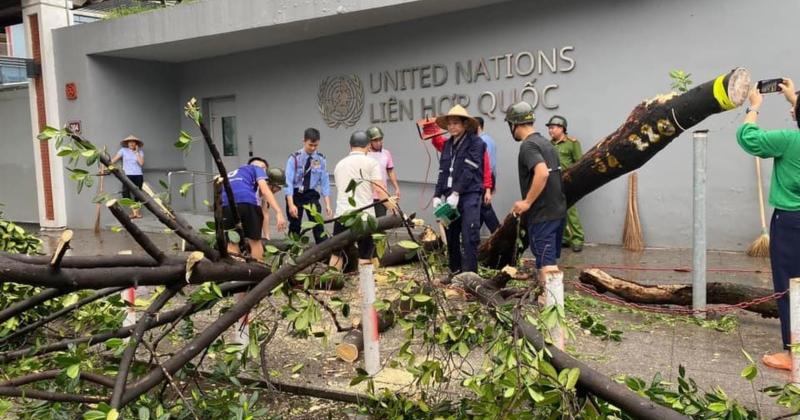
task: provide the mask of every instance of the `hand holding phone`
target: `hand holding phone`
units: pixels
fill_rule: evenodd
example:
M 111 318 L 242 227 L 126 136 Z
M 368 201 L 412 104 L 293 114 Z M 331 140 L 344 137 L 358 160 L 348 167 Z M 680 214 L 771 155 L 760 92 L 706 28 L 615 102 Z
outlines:
M 774 79 L 768 79 L 762 80 L 757 83 L 757 88 L 761 94 L 780 92 L 781 90 L 779 85 L 783 83 L 783 78 L 776 78 Z

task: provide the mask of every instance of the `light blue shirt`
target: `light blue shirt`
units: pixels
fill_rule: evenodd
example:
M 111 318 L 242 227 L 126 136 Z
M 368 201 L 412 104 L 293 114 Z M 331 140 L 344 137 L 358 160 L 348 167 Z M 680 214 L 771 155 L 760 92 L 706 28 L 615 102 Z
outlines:
M 123 147 L 118 151 L 117 156 L 121 156 L 123 164 L 123 170 L 126 175 L 143 175 L 142 168 L 139 164 L 136 158 L 136 152 L 135 152 L 127 147 Z M 143 159 L 144 156 L 142 148 L 139 148 L 138 153 Z
M 496 149 L 495 140 L 489 135 L 484 131 L 480 136 L 486 145 L 489 156 L 491 169 L 493 175 L 496 175 Z
M 309 190 L 318 190 L 324 198 L 330 196 L 330 182 L 329 175 L 327 171 L 327 164 L 324 155 L 316 151 L 310 155 L 306 153 L 302 148 L 296 152 L 290 155 L 287 161 L 285 172 L 287 183 L 284 192 L 286 197 L 293 196 L 295 192 L 303 192 L 303 182 L 305 165 L 308 159 L 313 159 L 309 168 L 310 176 L 310 181 Z

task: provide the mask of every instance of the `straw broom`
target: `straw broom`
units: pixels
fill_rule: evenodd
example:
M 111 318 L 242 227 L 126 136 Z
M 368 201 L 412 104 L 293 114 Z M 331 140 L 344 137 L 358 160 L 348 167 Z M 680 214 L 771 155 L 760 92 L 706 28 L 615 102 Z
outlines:
M 638 252 L 644 250 L 644 245 L 642 232 L 638 209 L 637 198 L 637 173 L 634 172 L 629 175 L 628 192 L 628 202 L 625 222 L 623 232 L 622 244 L 625 249 Z
M 769 235 L 767 229 L 765 218 L 765 208 L 764 203 L 760 159 L 756 156 L 757 189 L 758 193 L 760 214 L 761 228 L 761 234 L 748 248 L 746 252 L 747 255 L 755 257 L 769 257 Z

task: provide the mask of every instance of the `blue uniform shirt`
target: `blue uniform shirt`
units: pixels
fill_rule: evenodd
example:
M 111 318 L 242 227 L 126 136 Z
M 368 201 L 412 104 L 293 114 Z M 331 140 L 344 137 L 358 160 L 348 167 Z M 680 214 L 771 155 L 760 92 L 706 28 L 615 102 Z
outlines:
M 487 151 L 489 155 L 490 161 L 491 171 L 493 175 L 496 175 L 496 146 L 495 141 L 488 133 L 484 132 L 480 136 L 486 145 Z
M 259 205 L 258 194 L 258 181 L 267 179 L 265 171 L 261 168 L 257 166 L 248 164 L 242 166 L 236 170 L 228 173 L 228 177 L 233 191 L 234 199 L 237 204 L 245 204 Z M 229 206 L 227 195 L 223 187 L 222 196 L 222 203 L 223 207 Z
M 285 196 L 293 196 L 295 192 L 299 193 L 304 192 L 303 185 L 303 179 L 306 174 L 304 170 L 308 158 L 312 159 L 308 171 L 310 174 L 309 190 L 318 190 L 324 198 L 330 195 L 330 183 L 326 160 L 323 154 L 316 151 L 310 155 L 306 153 L 302 148 L 289 156 L 285 169 L 287 185 L 284 189 Z

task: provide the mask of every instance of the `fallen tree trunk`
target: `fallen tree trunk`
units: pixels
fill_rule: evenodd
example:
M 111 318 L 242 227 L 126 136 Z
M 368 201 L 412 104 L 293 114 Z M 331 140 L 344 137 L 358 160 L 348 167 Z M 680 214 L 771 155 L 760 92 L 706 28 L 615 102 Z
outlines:
M 577 385 L 580 390 L 596 396 L 618 407 L 625 413 L 635 418 L 644 419 L 688 419 L 685 416 L 669 408 L 659 405 L 619 384 L 582 362 L 546 342 L 544 338 L 535 326 L 524 320 L 524 316 L 520 316 L 515 326 L 523 337 L 540 350 L 545 348 L 551 356 L 550 360 L 554 367 L 560 371 L 566 368 L 578 368 L 580 372 Z M 490 282 L 473 273 L 464 273 L 454 277 L 454 282 L 460 283 L 471 293 L 478 297 L 481 302 L 492 308 L 496 308 L 508 303 L 501 296 L 501 291 L 489 286 Z
M 582 271 L 579 278 L 581 283 L 591 285 L 603 292 L 610 292 L 629 302 L 647 304 L 669 304 L 687 306 L 692 306 L 692 285 L 681 284 L 661 285 L 646 285 L 612 276 L 598 269 L 587 269 Z M 724 304 L 733 305 L 772 295 L 773 290 L 736 284 L 716 282 L 707 283 L 706 291 L 707 303 L 712 304 Z M 778 316 L 777 303 L 773 300 L 749 306 L 743 309 L 761 314 L 764 317 L 774 318 Z
M 588 194 L 616 178 L 639 168 L 681 134 L 712 115 L 735 108 L 744 102 L 750 87 L 750 73 L 742 68 L 737 68 L 728 73 L 706 82 L 684 93 L 664 95 L 638 104 L 619 128 L 607 136 L 586 152 L 581 159 L 562 174 L 563 191 L 569 207 Z M 497 269 L 509 263 L 509 258 L 514 256 L 517 233 L 515 217 L 508 215 L 500 228 L 479 248 L 479 259 L 486 265 Z

